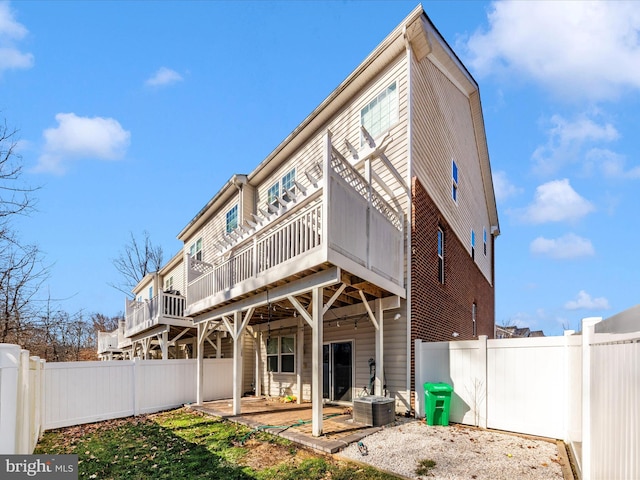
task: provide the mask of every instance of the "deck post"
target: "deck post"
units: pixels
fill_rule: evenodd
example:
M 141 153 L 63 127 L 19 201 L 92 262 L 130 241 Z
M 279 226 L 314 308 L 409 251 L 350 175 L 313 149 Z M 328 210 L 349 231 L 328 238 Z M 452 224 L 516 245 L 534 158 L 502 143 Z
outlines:
M 303 388 L 302 381 L 303 358 L 304 336 L 304 321 L 301 317 L 298 321 L 297 335 L 296 342 L 296 369 L 297 391 L 297 403 L 300 404 L 302 403 L 302 398 L 303 394 L 302 389 Z
M 323 419 L 322 415 L 323 403 L 323 308 L 323 287 L 315 287 L 312 291 L 312 396 L 312 435 L 317 437 L 322 435 L 323 431 Z
M 168 360 L 168 331 L 167 333 L 166 331 L 162 333 L 160 341 L 161 342 L 162 352 L 162 359 L 164 360 Z
M 204 342 L 204 336 L 203 332 L 207 329 L 209 323 L 205 321 L 204 326 L 201 322 L 197 324 L 197 384 L 196 405 L 202 405 L 203 401 L 203 364 Z
M 241 412 L 242 379 L 242 339 L 240 334 L 242 321 L 241 311 L 234 312 L 233 336 L 233 414 L 238 416 Z
M 384 312 L 382 306 L 382 298 L 376 298 L 375 301 L 375 312 L 374 312 L 378 326 L 377 330 L 375 332 L 375 358 L 376 362 L 375 369 L 375 385 L 374 387 L 375 395 L 384 396 L 384 357 L 383 353 L 384 349 L 384 337 L 383 330 L 384 332 L 383 324 Z
M 259 398 L 262 394 L 262 368 L 261 355 L 262 335 L 262 331 L 256 331 L 254 336 L 255 348 L 255 396 Z

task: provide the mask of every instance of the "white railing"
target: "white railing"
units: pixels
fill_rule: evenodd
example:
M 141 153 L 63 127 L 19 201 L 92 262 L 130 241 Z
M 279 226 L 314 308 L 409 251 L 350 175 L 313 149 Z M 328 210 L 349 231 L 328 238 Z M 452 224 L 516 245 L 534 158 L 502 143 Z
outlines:
M 119 321 L 118 334 L 118 348 L 120 349 L 124 349 L 129 347 L 133 344 L 132 343 L 131 339 L 125 336 L 125 322 L 126 321 L 123 320 Z
M 179 295 L 162 292 L 151 300 L 137 301 L 126 301 L 125 336 L 130 336 L 136 333 L 162 323 L 165 319 L 184 319 L 185 297 Z
M 394 208 L 384 198 L 336 149 L 330 146 L 326 158 L 330 180 L 323 177 L 314 180 L 313 194 L 310 190 L 285 208 L 279 215 L 269 214 L 264 223 L 238 231 L 234 241 L 230 236 L 226 241 L 232 243 L 211 264 L 189 258 L 187 297 L 190 305 L 233 288 L 247 280 L 255 278 L 271 269 L 292 261 L 314 251 L 328 241 L 330 246 L 366 268 L 398 284 L 402 284 L 404 228 L 404 215 L 400 208 Z M 331 233 L 322 231 L 324 218 L 330 212 L 333 217 L 329 223 Z M 324 202 L 335 202 L 329 206 Z M 327 240 L 327 234 L 333 238 Z
M 316 200 L 304 208 L 291 215 L 273 228 L 255 236 L 243 245 L 226 260 L 217 265 L 210 268 L 203 274 L 199 276 L 188 285 L 188 293 L 189 303 L 193 303 L 231 288 L 248 279 L 253 278 L 266 271 L 302 255 L 320 246 L 322 242 L 321 221 L 323 208 L 321 200 Z
M 118 334 L 119 330 L 115 330 L 112 332 L 98 332 L 98 348 L 97 353 L 99 354 L 113 350 L 118 350 Z

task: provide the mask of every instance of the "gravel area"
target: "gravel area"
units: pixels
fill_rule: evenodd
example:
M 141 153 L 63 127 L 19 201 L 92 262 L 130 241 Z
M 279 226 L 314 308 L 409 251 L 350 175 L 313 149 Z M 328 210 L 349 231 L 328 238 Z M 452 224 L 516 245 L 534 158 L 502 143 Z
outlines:
M 363 439 L 368 455 L 361 455 L 357 444 L 352 444 L 337 455 L 362 462 L 407 478 L 442 479 L 510 480 L 517 479 L 547 480 L 563 478 L 557 446 L 554 442 L 529 438 L 517 435 L 484 430 L 455 424 L 448 426 L 427 426 L 424 421 L 408 420 L 399 422 Z M 419 461 L 432 460 L 435 464 L 426 475 L 415 474 Z

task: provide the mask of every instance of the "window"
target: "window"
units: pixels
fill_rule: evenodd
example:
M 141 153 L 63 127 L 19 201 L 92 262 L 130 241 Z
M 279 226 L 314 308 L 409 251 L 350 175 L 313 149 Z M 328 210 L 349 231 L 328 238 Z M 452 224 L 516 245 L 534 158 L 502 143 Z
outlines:
M 272 337 L 267 339 L 266 347 L 267 353 L 267 371 L 277 373 L 295 373 L 295 337 L 291 336 L 284 336 L 280 337 Z
M 366 106 L 361 111 L 361 124 L 374 139 L 383 132 L 387 130 L 398 121 L 398 95 L 395 81 Z M 363 138 L 361 144 L 365 143 Z
M 290 200 L 286 191 L 295 192 L 295 175 L 296 173 L 295 168 L 283 176 L 281 180 L 273 184 L 267 191 L 267 205 L 273 205 L 274 207 L 278 207 L 278 198 L 281 192 L 283 200 L 288 201 Z
M 230 233 L 238 227 L 238 206 L 236 205 L 226 213 L 226 233 Z
M 477 335 L 477 324 L 476 320 L 477 310 L 477 304 L 474 302 L 472 305 L 472 334 L 475 338 Z
M 485 257 L 487 254 L 487 234 L 486 227 L 483 227 L 483 250 Z
M 295 192 L 295 182 L 294 184 L 295 176 L 295 167 L 283 177 L 281 182 L 282 186 L 283 195 L 285 200 L 290 200 L 286 191 Z
M 150 286 L 148 290 L 148 296 L 149 300 L 153 299 L 153 286 Z
M 475 259 L 475 234 L 474 230 L 471 230 L 471 255 L 472 259 Z
M 452 197 L 455 202 L 457 202 L 458 192 L 458 168 L 456 163 L 453 159 L 452 162 Z
M 202 261 L 203 257 L 202 250 L 202 238 L 200 238 L 190 246 L 190 251 L 189 251 L 191 258 L 194 258 L 199 261 Z
M 268 205 L 272 205 L 277 207 L 279 194 L 279 182 L 277 182 L 269 188 L 267 194 L 267 203 Z
M 440 228 L 438 228 L 437 235 L 437 245 L 438 267 L 438 281 L 442 284 L 444 284 L 444 242 L 445 240 L 444 235 L 444 231 Z
M 169 277 L 170 278 L 165 279 L 165 288 L 164 286 L 165 291 L 173 290 L 173 283 L 174 279 L 173 276 Z

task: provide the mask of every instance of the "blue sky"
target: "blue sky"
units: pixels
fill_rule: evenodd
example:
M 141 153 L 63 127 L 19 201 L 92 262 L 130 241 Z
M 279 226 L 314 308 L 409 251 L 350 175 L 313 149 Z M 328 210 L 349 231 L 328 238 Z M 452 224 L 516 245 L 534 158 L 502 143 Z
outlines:
M 57 299 L 64 310 L 114 315 L 124 309 L 124 295 L 108 285 L 119 280 L 112 263 L 132 232 L 140 238 L 145 229 L 164 250 L 166 261 L 182 247 L 175 236 L 234 173 L 248 173 L 264 159 L 366 56 L 417 4 L 400 1 L 284 2 L 0 2 L 0 109 L 9 126 L 19 128 L 25 182 L 37 187 L 38 212 L 17 222 L 22 240 L 39 244 L 52 271 L 43 293 Z M 635 249 L 640 201 L 640 121 L 640 2 L 515 2 L 424 1 L 425 11 L 479 82 L 502 231 L 496 246 L 496 322 L 543 329 L 546 335 L 560 335 L 564 328 L 578 329 L 582 317 L 611 315 L 638 303 L 639 263 Z

